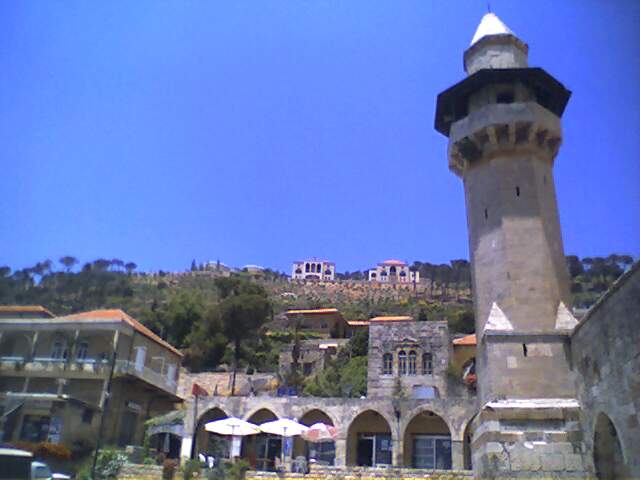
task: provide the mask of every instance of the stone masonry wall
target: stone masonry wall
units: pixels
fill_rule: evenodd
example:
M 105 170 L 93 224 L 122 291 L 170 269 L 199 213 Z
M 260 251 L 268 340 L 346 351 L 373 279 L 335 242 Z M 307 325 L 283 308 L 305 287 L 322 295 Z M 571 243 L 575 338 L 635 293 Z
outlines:
M 447 371 L 449 363 L 450 347 L 449 331 L 446 322 L 431 322 L 403 321 L 401 322 L 378 322 L 370 324 L 369 333 L 369 345 L 367 387 L 367 397 L 375 398 L 390 397 L 397 393 L 398 384 L 401 385 L 405 396 L 411 397 L 413 388 L 417 386 L 432 386 L 438 390 L 439 397 L 443 398 L 447 397 Z M 415 375 L 399 375 L 398 368 L 398 350 L 403 350 L 407 353 L 412 350 L 417 352 L 417 371 Z M 426 375 L 422 370 L 422 353 L 432 353 L 433 374 Z M 383 374 L 383 356 L 386 352 L 393 355 L 393 373 L 389 375 Z
M 572 339 L 572 358 L 574 369 L 578 371 L 577 386 L 579 399 L 582 407 L 581 419 L 587 451 L 593 452 L 595 425 L 598 417 L 601 413 L 606 415 L 614 425 L 621 445 L 627 476 L 640 478 L 640 263 L 636 263 L 632 269 L 622 276 L 589 312 L 575 330 Z M 593 463 L 593 455 L 588 459 Z

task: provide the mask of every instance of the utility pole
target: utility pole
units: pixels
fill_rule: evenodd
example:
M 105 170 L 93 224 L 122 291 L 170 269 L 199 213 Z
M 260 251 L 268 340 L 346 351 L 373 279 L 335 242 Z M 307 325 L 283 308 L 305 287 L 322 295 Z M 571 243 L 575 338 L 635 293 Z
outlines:
M 114 373 L 117 353 L 117 340 L 116 340 L 112 354 L 109 377 L 105 388 L 103 402 L 103 407 L 100 424 L 93 461 L 91 473 L 91 478 L 95 480 L 95 472 L 98 454 L 101 447 L 102 439 L 104 432 L 104 424 L 108 409 L 112 381 Z

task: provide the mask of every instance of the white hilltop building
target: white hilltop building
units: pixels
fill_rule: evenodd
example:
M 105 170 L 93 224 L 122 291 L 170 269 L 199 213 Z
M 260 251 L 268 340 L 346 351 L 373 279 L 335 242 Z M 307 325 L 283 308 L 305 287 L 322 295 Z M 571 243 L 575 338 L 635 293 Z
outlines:
M 388 283 L 415 283 L 419 282 L 419 272 L 411 270 L 407 263 L 399 260 L 391 259 L 378 263 L 375 269 L 370 269 L 368 279 L 373 282 Z
M 330 261 L 320 260 L 315 258 L 307 260 L 293 261 L 292 274 L 291 278 L 295 280 L 314 280 L 335 281 L 335 263 Z

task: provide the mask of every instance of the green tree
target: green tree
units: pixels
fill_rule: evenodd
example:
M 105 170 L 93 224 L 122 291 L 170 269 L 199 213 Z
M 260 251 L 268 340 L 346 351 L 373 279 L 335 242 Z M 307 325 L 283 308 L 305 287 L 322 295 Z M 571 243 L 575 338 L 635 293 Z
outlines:
M 62 264 L 65 268 L 68 274 L 71 270 L 78 262 L 77 258 L 76 258 L 72 256 L 64 256 L 59 259 L 60 264 Z

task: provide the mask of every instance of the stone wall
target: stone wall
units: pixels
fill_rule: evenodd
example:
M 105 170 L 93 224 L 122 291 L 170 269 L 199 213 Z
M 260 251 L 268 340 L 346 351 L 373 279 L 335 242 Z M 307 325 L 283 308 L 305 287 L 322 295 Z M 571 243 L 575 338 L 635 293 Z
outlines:
M 163 467 L 155 465 L 133 464 L 126 463 L 121 469 L 118 475 L 118 479 L 137 480 L 160 480 L 162 477 L 162 473 Z M 174 478 L 179 478 L 178 474 L 177 472 Z
M 443 322 L 393 321 L 395 322 L 371 322 L 369 329 L 369 345 L 367 387 L 367 396 L 373 398 L 390 397 L 396 394 L 400 386 L 405 396 L 411 398 L 415 387 L 433 387 L 437 389 L 438 396 L 442 398 L 447 397 L 447 374 L 451 345 L 447 323 Z M 415 351 L 417 356 L 416 375 L 399 375 L 398 366 L 398 354 L 399 350 L 407 354 L 411 351 Z M 430 353 L 432 357 L 432 373 L 426 374 L 422 369 L 422 357 L 423 353 Z M 393 370 L 391 374 L 383 374 L 383 358 L 384 354 L 391 354 L 393 359 Z
M 420 479 L 449 480 L 469 478 L 473 477 L 472 472 L 467 470 L 432 470 L 388 468 L 352 467 L 346 468 L 324 467 L 312 468 L 311 472 L 305 475 L 301 474 L 249 471 L 246 475 L 245 480 L 254 480 L 274 478 L 285 479 L 322 480 L 328 479 L 355 480 L 366 480 L 370 479 L 381 480 L 416 480 Z
M 574 369 L 578 371 L 577 388 L 582 410 L 581 420 L 586 448 L 591 454 L 588 459 L 594 473 L 596 466 L 593 458 L 599 453 L 594 446 L 598 421 L 606 417 L 613 425 L 614 430 L 601 433 L 612 437 L 610 443 L 615 441 L 616 436 L 620 446 L 624 465 L 621 470 L 614 470 L 620 476 L 640 477 L 640 263 L 636 263 L 632 269 L 623 275 L 605 295 L 594 305 L 574 331 L 572 338 L 572 358 Z M 602 455 L 600 469 L 618 468 L 615 452 L 611 451 L 609 457 Z

